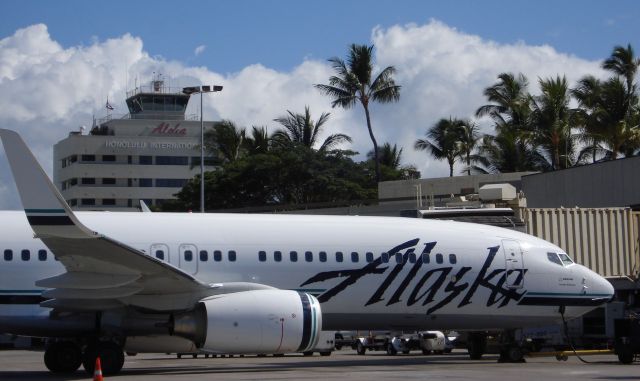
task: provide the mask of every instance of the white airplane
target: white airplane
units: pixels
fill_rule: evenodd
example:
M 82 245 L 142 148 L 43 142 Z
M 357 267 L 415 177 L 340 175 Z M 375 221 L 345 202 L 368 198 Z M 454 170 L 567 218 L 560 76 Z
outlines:
M 382 217 L 275 215 L 72 212 L 17 133 L 0 129 L 0 134 L 25 211 L 0 211 L 0 333 L 49 338 L 43 361 L 52 372 L 74 372 L 82 365 L 91 373 L 96 355 L 101 357 L 104 374 L 116 374 L 124 364 L 123 352 L 185 352 L 195 349 L 212 353 L 279 353 L 310 350 L 316 344 L 320 330 L 403 330 L 451 329 L 460 330 L 510 330 L 527 326 L 557 324 L 563 316 L 572 319 L 612 299 L 614 289 L 606 279 L 573 261 L 560 248 L 536 237 L 495 227 L 458 222 Z

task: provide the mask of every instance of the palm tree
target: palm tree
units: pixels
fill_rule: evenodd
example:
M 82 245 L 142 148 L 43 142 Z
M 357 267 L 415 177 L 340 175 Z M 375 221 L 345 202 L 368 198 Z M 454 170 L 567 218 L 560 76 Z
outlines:
M 418 150 L 425 150 L 433 157 L 438 160 L 447 160 L 450 168 L 450 177 L 453 177 L 453 169 L 456 157 L 460 154 L 458 143 L 459 132 L 465 122 L 461 120 L 452 118 L 446 119 L 441 119 L 429 129 L 426 134 L 427 139 L 418 139 L 415 143 L 414 147 Z
M 285 128 L 275 132 L 272 136 L 272 142 L 283 149 L 289 147 L 293 144 L 299 144 L 312 149 L 318 142 L 318 137 L 330 115 L 329 113 L 322 113 L 320 117 L 316 122 L 312 120 L 308 105 L 304 114 L 295 114 L 287 109 L 288 115 L 277 118 L 274 120 Z M 337 145 L 346 142 L 351 142 L 352 140 L 348 135 L 342 134 L 332 134 L 323 141 L 318 149 L 321 152 L 325 152 L 331 149 Z
M 476 112 L 476 116 L 481 117 L 487 115 L 491 117 L 496 123 L 502 123 L 507 122 L 511 125 L 517 128 L 525 125 L 529 114 L 529 96 L 527 92 L 528 80 L 521 72 L 517 77 L 510 73 L 502 73 L 498 76 L 499 81 L 493 85 L 485 89 L 483 93 L 489 101 L 494 103 L 481 106 Z
M 247 154 L 251 155 L 263 153 L 267 153 L 269 150 L 271 142 L 266 127 L 262 126 L 260 127 L 252 126 L 251 136 L 246 136 L 244 142 L 244 146 L 247 152 Z
M 610 57 L 603 62 L 602 67 L 612 72 L 617 75 L 625 78 L 627 93 L 631 94 L 635 92 L 635 75 L 640 64 L 640 59 L 634 57 L 634 51 L 629 43 L 625 49 L 623 46 L 615 46 Z
M 549 159 L 549 165 L 552 170 L 568 167 L 573 161 L 574 139 L 571 134 L 572 124 L 572 111 L 569 107 L 570 93 L 566 77 L 557 76 L 556 78 L 540 79 L 541 95 L 532 97 L 532 116 L 533 138 L 534 143 L 544 156 Z M 564 155 L 564 160 L 559 159 Z
M 467 175 L 471 175 L 471 170 L 472 168 L 471 161 L 477 161 L 477 156 L 472 154 L 472 153 L 478 144 L 480 137 L 478 126 L 470 120 L 465 120 L 459 128 L 458 135 L 458 149 L 460 158 L 464 160 L 466 164 L 466 168 L 463 170 L 467 172 Z
M 333 98 L 332 107 L 340 106 L 346 109 L 353 107 L 358 101 L 363 106 L 365 113 L 369 135 L 373 145 L 376 176 L 376 181 L 379 182 L 381 177 L 379 164 L 378 145 L 373 132 L 369 108 L 370 101 L 385 103 L 398 101 L 400 96 L 400 86 L 395 84 L 393 77 L 395 70 L 394 66 L 389 66 L 382 70 L 372 81 L 373 61 L 372 54 L 374 46 L 351 44 L 346 62 L 338 57 L 329 59 L 337 75 L 329 77 L 329 84 L 316 84 L 315 87 L 325 94 Z
M 392 147 L 389 142 L 382 144 L 382 147 L 379 147 L 379 160 L 380 164 L 388 167 L 394 169 L 400 169 L 402 152 L 403 148 L 398 149 L 395 143 Z M 370 160 L 374 160 L 375 154 L 373 150 L 372 150 L 367 153 L 367 158 Z
M 225 162 L 233 162 L 241 156 L 242 152 L 243 142 L 245 138 L 245 128 L 238 128 L 235 123 L 229 120 L 223 120 L 205 133 L 204 139 L 205 143 L 205 149 L 211 154 Z

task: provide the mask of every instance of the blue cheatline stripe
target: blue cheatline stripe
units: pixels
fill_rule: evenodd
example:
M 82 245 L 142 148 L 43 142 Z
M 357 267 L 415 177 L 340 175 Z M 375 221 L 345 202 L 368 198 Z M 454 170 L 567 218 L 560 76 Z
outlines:
M 24 209 L 26 213 L 44 213 L 48 214 L 55 213 L 60 213 L 64 214 L 67 212 L 63 209 Z
M 43 290 L 0 290 L 0 294 L 35 294 L 39 295 L 42 294 Z
M 526 295 L 539 296 L 574 296 L 583 297 L 588 296 L 603 297 L 612 296 L 609 294 L 597 294 L 589 293 L 585 294 L 581 293 L 555 293 L 535 292 L 527 292 Z

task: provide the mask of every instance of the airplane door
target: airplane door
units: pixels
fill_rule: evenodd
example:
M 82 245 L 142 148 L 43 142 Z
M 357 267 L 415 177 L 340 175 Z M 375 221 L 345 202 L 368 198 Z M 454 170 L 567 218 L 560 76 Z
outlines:
M 193 274 L 197 273 L 197 269 L 198 263 L 196 255 L 197 255 L 197 249 L 195 245 L 189 244 L 181 244 L 179 247 L 179 267 L 186 272 Z
M 171 263 L 171 260 L 169 248 L 166 244 L 162 244 L 158 243 L 156 244 L 152 244 L 150 248 L 150 255 L 158 259 L 162 260 L 166 262 Z
M 512 240 L 503 240 L 503 251 L 505 259 L 505 264 L 506 276 L 505 285 L 509 288 L 522 288 L 524 283 L 524 271 L 522 250 L 518 241 Z

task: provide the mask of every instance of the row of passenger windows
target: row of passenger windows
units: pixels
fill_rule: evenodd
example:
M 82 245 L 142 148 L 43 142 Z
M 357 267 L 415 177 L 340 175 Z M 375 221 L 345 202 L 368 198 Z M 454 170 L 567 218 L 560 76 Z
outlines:
M 19 251 L 19 255 L 22 261 L 27 261 L 31 260 L 31 251 L 26 249 Z M 47 250 L 39 249 L 35 255 L 39 261 L 46 261 L 48 256 Z M 10 249 L 5 249 L 3 255 L 4 261 L 13 261 L 14 259 L 14 251 Z M 15 254 L 17 258 L 18 253 Z
M 431 263 L 431 255 L 427 253 L 422 254 L 419 256 L 412 252 L 407 255 L 400 253 L 391 254 L 383 252 L 380 256 L 382 263 L 394 262 L 398 264 L 405 263 L 405 259 L 409 263 L 416 263 L 419 259 L 423 263 Z M 360 262 L 360 253 L 356 252 L 351 252 L 348 256 L 344 253 L 339 251 L 334 253 L 335 262 L 345 262 L 345 257 L 349 257 L 351 262 L 356 263 Z M 317 253 L 318 262 L 327 262 L 329 254 L 325 251 L 321 251 Z M 282 251 L 274 251 L 272 257 L 274 262 L 281 262 L 284 257 Z M 315 257 L 313 252 L 309 251 L 304 251 L 304 260 L 307 262 L 313 262 Z M 298 251 L 290 251 L 288 256 L 290 262 L 297 262 L 299 258 Z M 445 260 L 445 256 L 440 253 L 434 254 L 434 262 L 441 265 Z M 374 254 L 371 252 L 366 252 L 364 255 L 365 262 L 370 263 L 374 261 Z M 258 258 L 260 262 L 266 262 L 268 258 L 266 251 L 259 251 Z M 457 264 L 457 259 L 455 254 L 448 254 L 448 260 L 450 264 Z

